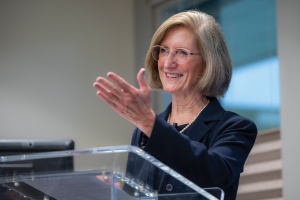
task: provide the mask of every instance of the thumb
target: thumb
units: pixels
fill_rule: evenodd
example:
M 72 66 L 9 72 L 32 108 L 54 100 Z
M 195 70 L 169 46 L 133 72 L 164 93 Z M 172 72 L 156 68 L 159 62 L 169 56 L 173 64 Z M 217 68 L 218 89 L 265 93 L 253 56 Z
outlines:
M 148 84 L 147 83 L 145 76 L 145 71 L 147 71 L 143 68 L 138 72 L 137 77 L 137 78 L 140 88 L 141 91 L 149 91 L 151 90 Z

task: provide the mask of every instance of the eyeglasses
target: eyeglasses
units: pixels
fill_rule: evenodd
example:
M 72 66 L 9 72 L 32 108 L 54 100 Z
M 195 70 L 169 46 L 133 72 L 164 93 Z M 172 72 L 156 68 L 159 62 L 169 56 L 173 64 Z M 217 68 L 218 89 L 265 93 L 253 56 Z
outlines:
M 152 47 L 152 54 L 153 58 L 157 61 L 162 60 L 162 61 L 167 58 L 168 54 L 171 53 L 174 61 L 179 64 L 184 64 L 188 59 L 190 55 L 199 55 L 202 53 L 190 53 L 190 51 L 186 49 L 182 48 L 178 48 L 173 51 L 174 52 L 170 52 L 165 48 L 161 46 L 157 45 Z

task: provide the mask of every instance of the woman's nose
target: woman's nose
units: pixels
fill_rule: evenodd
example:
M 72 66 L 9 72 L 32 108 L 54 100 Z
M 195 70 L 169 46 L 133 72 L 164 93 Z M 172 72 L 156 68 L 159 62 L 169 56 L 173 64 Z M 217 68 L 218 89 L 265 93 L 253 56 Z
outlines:
M 170 51 L 165 59 L 164 64 L 165 69 L 166 68 L 173 67 L 177 66 L 177 64 L 174 59 L 173 56 L 173 55 Z

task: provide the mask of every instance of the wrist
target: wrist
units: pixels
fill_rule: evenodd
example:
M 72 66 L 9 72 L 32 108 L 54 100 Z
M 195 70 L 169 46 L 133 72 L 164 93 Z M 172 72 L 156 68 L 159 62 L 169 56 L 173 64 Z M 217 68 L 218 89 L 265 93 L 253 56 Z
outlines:
M 148 115 L 147 113 L 147 117 L 145 117 L 143 121 L 140 122 L 137 126 L 146 136 L 150 138 L 154 125 L 156 116 L 154 112 L 151 109 L 151 111 Z

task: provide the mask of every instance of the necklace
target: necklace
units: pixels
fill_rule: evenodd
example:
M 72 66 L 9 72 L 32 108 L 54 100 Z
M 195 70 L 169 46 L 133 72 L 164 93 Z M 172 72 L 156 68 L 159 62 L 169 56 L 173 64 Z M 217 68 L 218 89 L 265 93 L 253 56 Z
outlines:
M 203 109 L 201 109 L 199 113 L 195 116 L 189 124 L 180 131 L 180 133 L 182 133 L 193 124 L 196 119 L 202 111 L 209 103 L 210 101 L 209 99 L 207 103 L 203 108 Z M 170 118 L 170 114 L 169 114 L 167 122 L 169 123 Z

